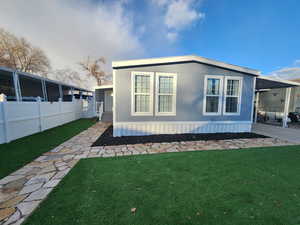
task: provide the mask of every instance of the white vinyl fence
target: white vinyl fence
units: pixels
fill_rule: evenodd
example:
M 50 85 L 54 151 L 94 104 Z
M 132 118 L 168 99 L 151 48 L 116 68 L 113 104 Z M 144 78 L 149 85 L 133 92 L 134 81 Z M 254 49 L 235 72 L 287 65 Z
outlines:
M 8 102 L 6 101 L 0 102 L 0 144 L 9 142 L 16 139 L 52 128 L 72 121 L 84 117 L 90 117 L 95 116 L 93 112 L 93 102 L 87 107 L 83 107 L 83 100 L 74 98 L 72 102 L 43 102 L 39 101 L 35 102 Z

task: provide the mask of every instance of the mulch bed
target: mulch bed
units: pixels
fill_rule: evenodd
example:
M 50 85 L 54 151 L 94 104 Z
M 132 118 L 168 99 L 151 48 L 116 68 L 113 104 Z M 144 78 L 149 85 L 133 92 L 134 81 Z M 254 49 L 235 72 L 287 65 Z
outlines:
M 161 134 L 157 135 L 137 136 L 131 136 L 113 137 L 113 126 L 110 126 L 92 145 L 92 147 L 101 146 L 112 146 L 121 145 L 136 144 L 155 143 L 170 142 L 193 141 L 200 141 L 217 140 L 240 139 L 264 138 L 271 138 L 266 136 L 248 132 L 238 133 L 210 133 L 192 134 L 188 133 L 184 134 Z

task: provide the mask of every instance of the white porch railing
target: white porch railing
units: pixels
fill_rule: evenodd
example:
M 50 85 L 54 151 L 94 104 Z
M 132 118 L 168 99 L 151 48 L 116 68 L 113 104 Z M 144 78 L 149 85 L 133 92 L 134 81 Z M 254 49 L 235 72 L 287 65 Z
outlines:
M 101 100 L 101 102 L 96 102 L 96 111 L 100 122 L 102 120 L 102 116 L 104 111 L 104 104 Z

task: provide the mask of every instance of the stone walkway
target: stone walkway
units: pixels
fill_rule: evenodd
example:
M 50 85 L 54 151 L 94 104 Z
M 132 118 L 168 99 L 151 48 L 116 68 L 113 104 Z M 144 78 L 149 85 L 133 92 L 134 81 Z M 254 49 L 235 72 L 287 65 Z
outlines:
M 292 143 L 274 138 L 240 139 L 233 140 L 211 141 L 178 142 L 168 143 L 156 143 L 129 145 L 97 147 L 90 147 L 93 142 L 106 130 L 110 123 L 99 122 L 87 130 L 70 139 L 54 149 L 44 154 L 25 166 L 6 177 L 0 180 L 0 225 L 19 225 L 29 216 L 42 200 L 44 200 L 51 191 L 76 164 L 81 158 L 102 157 L 108 157 L 128 155 L 149 154 L 167 152 L 172 152 L 219 149 L 236 149 L 254 147 L 281 145 L 288 145 Z

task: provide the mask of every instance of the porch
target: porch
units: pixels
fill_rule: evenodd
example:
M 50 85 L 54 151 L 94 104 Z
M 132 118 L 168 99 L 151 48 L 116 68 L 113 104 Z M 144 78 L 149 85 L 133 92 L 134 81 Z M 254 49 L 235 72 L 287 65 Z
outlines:
M 96 87 L 95 90 L 96 108 L 96 112 L 99 119 L 99 121 L 106 122 L 112 122 L 113 120 L 113 85 L 101 85 L 103 86 Z

